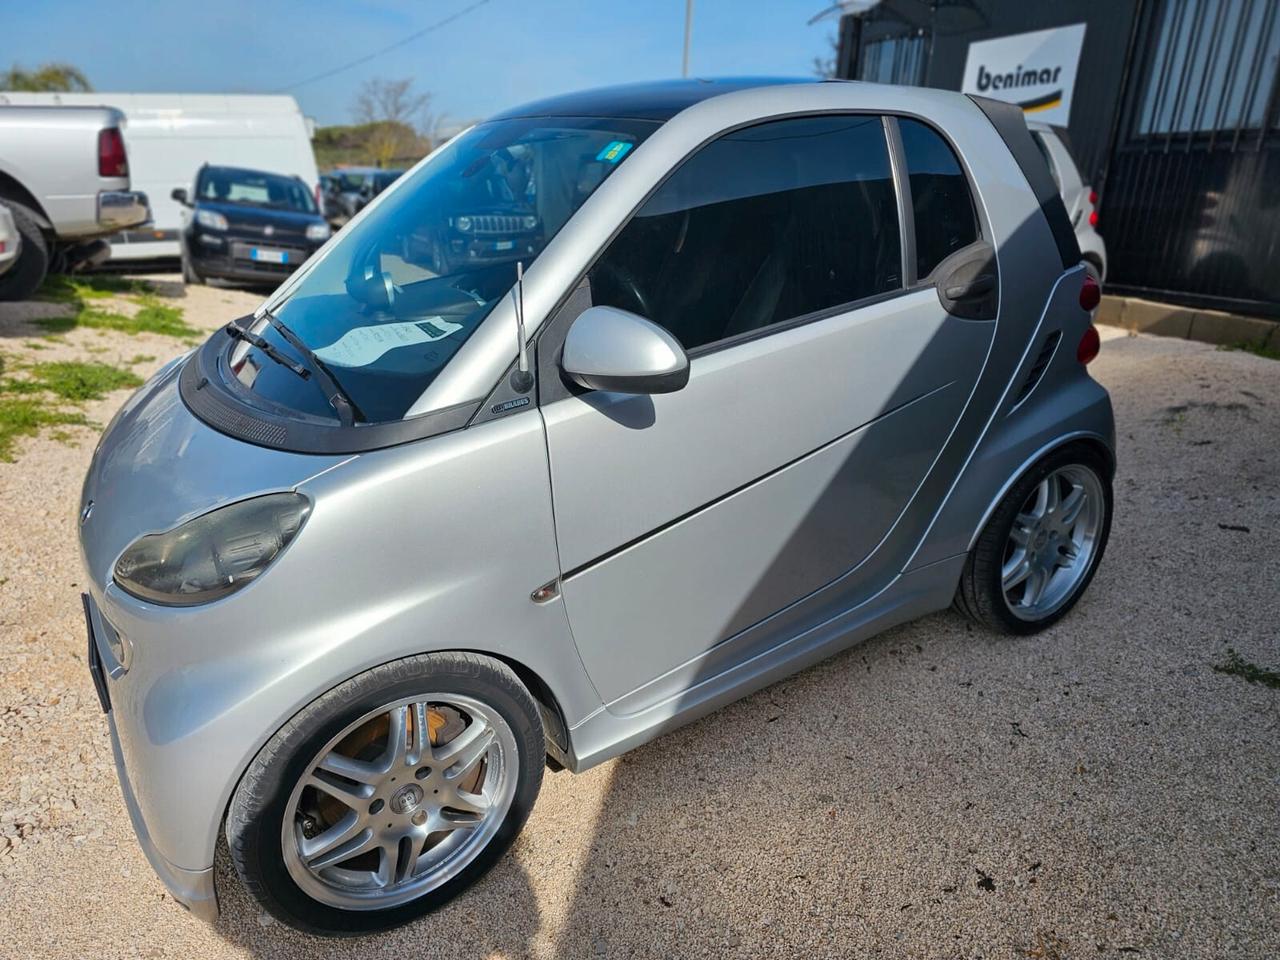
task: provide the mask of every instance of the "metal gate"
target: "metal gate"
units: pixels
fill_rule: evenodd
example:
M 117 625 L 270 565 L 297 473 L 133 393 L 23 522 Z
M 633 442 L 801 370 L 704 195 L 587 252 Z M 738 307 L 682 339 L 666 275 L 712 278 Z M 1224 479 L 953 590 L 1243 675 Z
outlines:
M 1205 306 L 1280 317 L 1280 10 L 1279 0 L 1153 0 L 1142 5 L 1112 152 L 1102 192 L 1099 227 L 1107 241 L 1112 288 Z

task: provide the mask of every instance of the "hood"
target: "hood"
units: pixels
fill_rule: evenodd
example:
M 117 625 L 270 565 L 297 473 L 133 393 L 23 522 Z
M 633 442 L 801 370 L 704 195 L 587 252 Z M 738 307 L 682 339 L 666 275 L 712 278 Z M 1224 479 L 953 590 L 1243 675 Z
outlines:
M 198 204 L 199 208 L 214 211 L 224 215 L 233 230 L 238 227 L 249 227 L 253 233 L 261 233 L 262 227 L 270 225 L 283 234 L 303 234 L 309 225 L 326 222 L 319 214 L 265 207 L 250 206 L 236 203 L 225 203 L 201 199 Z
M 134 540 L 145 534 L 165 531 L 221 505 L 260 494 L 292 489 L 311 477 L 347 459 L 349 455 L 322 456 L 275 451 L 236 440 L 213 429 L 190 413 L 179 395 L 177 379 L 185 358 L 172 362 L 127 401 L 103 435 L 86 476 L 77 520 L 83 557 L 89 576 L 98 589 L 106 588 L 116 559 Z M 81 520 L 90 501 L 94 504 L 86 520 Z

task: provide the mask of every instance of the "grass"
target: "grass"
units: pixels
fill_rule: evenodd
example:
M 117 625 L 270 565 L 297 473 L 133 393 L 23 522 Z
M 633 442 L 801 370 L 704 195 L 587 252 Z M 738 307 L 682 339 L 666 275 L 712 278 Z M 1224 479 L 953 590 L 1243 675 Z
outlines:
M 145 281 L 108 275 L 78 276 L 51 274 L 46 279 L 37 296 L 42 300 L 72 304 L 78 304 L 86 300 L 103 299 L 125 294 L 149 294 L 154 292 L 154 287 Z
M 156 357 L 137 353 L 124 368 L 100 362 L 71 361 L 11 363 L 6 376 L 4 357 L 0 357 L 0 461 L 13 462 L 17 438 L 34 436 L 45 428 L 53 428 L 48 435 L 57 442 L 73 443 L 77 437 L 67 428 L 95 426 L 78 407 L 88 402 L 102 399 L 115 390 L 136 388 L 144 382 L 126 366 L 153 362 Z M 41 340 L 23 342 L 31 350 L 44 350 L 49 343 L 67 344 L 62 334 L 78 328 L 94 329 L 103 337 L 112 331 L 134 335 L 148 332 L 187 341 L 203 339 L 204 332 L 185 323 L 181 308 L 169 305 L 157 295 L 154 287 L 145 281 L 115 276 L 53 276 L 47 278 L 38 295 L 43 301 L 62 305 L 69 311 L 63 315 L 34 321 L 47 332 Z M 121 298 L 134 306 L 133 316 L 126 316 L 109 301 Z M 107 351 L 106 346 L 86 346 L 91 355 Z
M 35 435 L 41 428 L 51 426 L 91 426 L 83 413 L 52 409 L 47 402 L 39 399 L 0 397 L 0 461 L 13 462 L 14 441 L 19 437 Z
M 1263 668 L 1246 660 L 1231 648 L 1227 648 L 1225 663 L 1213 666 L 1214 672 L 1237 676 L 1251 683 L 1261 684 L 1273 689 L 1280 689 L 1280 672 Z
M 0 461 L 13 462 L 16 438 L 33 436 L 47 427 L 94 426 L 81 411 L 63 408 L 60 404 L 77 405 L 102 398 L 112 391 L 140 386 L 143 380 L 130 371 L 99 363 L 60 361 L 14 367 L 22 372 L 20 379 L 9 376 L 0 381 Z M 73 434 L 57 429 L 51 436 L 58 442 L 68 443 L 74 440 Z M 6 364 L 0 356 L 0 374 L 4 373 Z
M 50 393 L 68 402 L 79 403 L 101 399 L 114 390 L 139 387 L 143 381 L 130 371 L 99 363 L 88 363 L 75 361 L 42 362 L 24 368 L 29 377 L 19 380 L 10 379 L 0 383 L 0 391 L 10 394 Z
M 1280 349 L 1266 346 L 1264 343 L 1238 342 L 1239 343 L 1219 345 L 1218 349 L 1224 351 L 1241 351 L 1250 353 L 1263 358 L 1280 361 Z
M 103 331 L 110 330 L 130 334 L 151 333 L 178 338 L 198 337 L 203 332 L 185 323 L 181 309 L 164 303 L 155 293 L 153 287 L 144 281 L 110 276 L 76 277 L 51 275 L 38 293 L 41 300 L 67 305 L 74 312 L 63 316 L 35 319 L 35 323 L 54 336 L 79 328 L 91 328 Z M 120 296 L 139 307 L 132 317 L 113 310 L 97 301 Z

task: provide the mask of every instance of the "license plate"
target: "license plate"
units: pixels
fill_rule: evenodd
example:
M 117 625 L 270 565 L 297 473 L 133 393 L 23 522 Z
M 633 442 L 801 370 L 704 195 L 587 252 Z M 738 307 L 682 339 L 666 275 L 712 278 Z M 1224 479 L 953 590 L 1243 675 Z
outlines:
M 505 251 L 513 249 L 515 244 L 514 241 L 499 241 L 494 244 L 494 249 L 498 251 Z
M 288 251 L 251 247 L 251 259 L 255 261 L 284 264 L 288 263 Z

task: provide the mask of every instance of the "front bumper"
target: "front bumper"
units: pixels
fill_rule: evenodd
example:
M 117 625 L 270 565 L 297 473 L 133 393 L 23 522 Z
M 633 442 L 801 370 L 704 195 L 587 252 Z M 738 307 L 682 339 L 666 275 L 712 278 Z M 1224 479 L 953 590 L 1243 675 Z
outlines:
M 515 235 L 503 238 L 467 235 L 459 236 L 454 234 L 449 242 L 448 255 L 451 263 L 459 266 L 463 264 L 480 265 L 508 262 L 514 258 L 522 256 L 535 257 L 541 246 L 541 239 L 536 235 Z
M 155 845 L 135 795 L 122 748 L 114 712 L 111 707 L 108 676 L 126 672 L 117 651 L 103 636 L 110 628 L 101 617 L 93 600 L 86 593 L 82 597 L 88 634 L 88 660 L 91 676 L 102 707 L 107 717 L 116 771 L 126 808 L 137 839 L 154 871 L 177 901 L 200 919 L 213 922 L 219 912 L 212 864 L 206 869 L 192 870 L 178 867 L 161 855 Z
M 116 768 L 124 800 L 137 839 L 154 871 L 178 903 L 202 920 L 212 923 L 219 915 L 213 866 L 200 870 L 185 869 L 172 864 L 157 851 L 134 795 L 124 760 L 113 713 L 107 713 Z
M 195 270 L 203 277 L 242 281 L 252 283 L 278 283 L 290 275 L 306 262 L 319 246 L 308 243 L 300 244 L 296 238 L 288 238 L 278 242 L 261 238 L 256 239 L 231 235 L 196 232 L 187 236 L 185 243 L 187 254 Z M 288 258 L 286 264 L 252 259 L 251 252 L 256 247 L 284 251 Z
M 147 194 L 136 191 L 102 191 L 97 196 L 97 223 L 106 230 L 113 231 L 137 227 L 150 221 L 152 217 Z
M 289 276 L 301 265 L 257 265 L 225 257 L 192 258 L 195 268 L 202 277 L 238 281 L 248 283 L 277 284 Z

